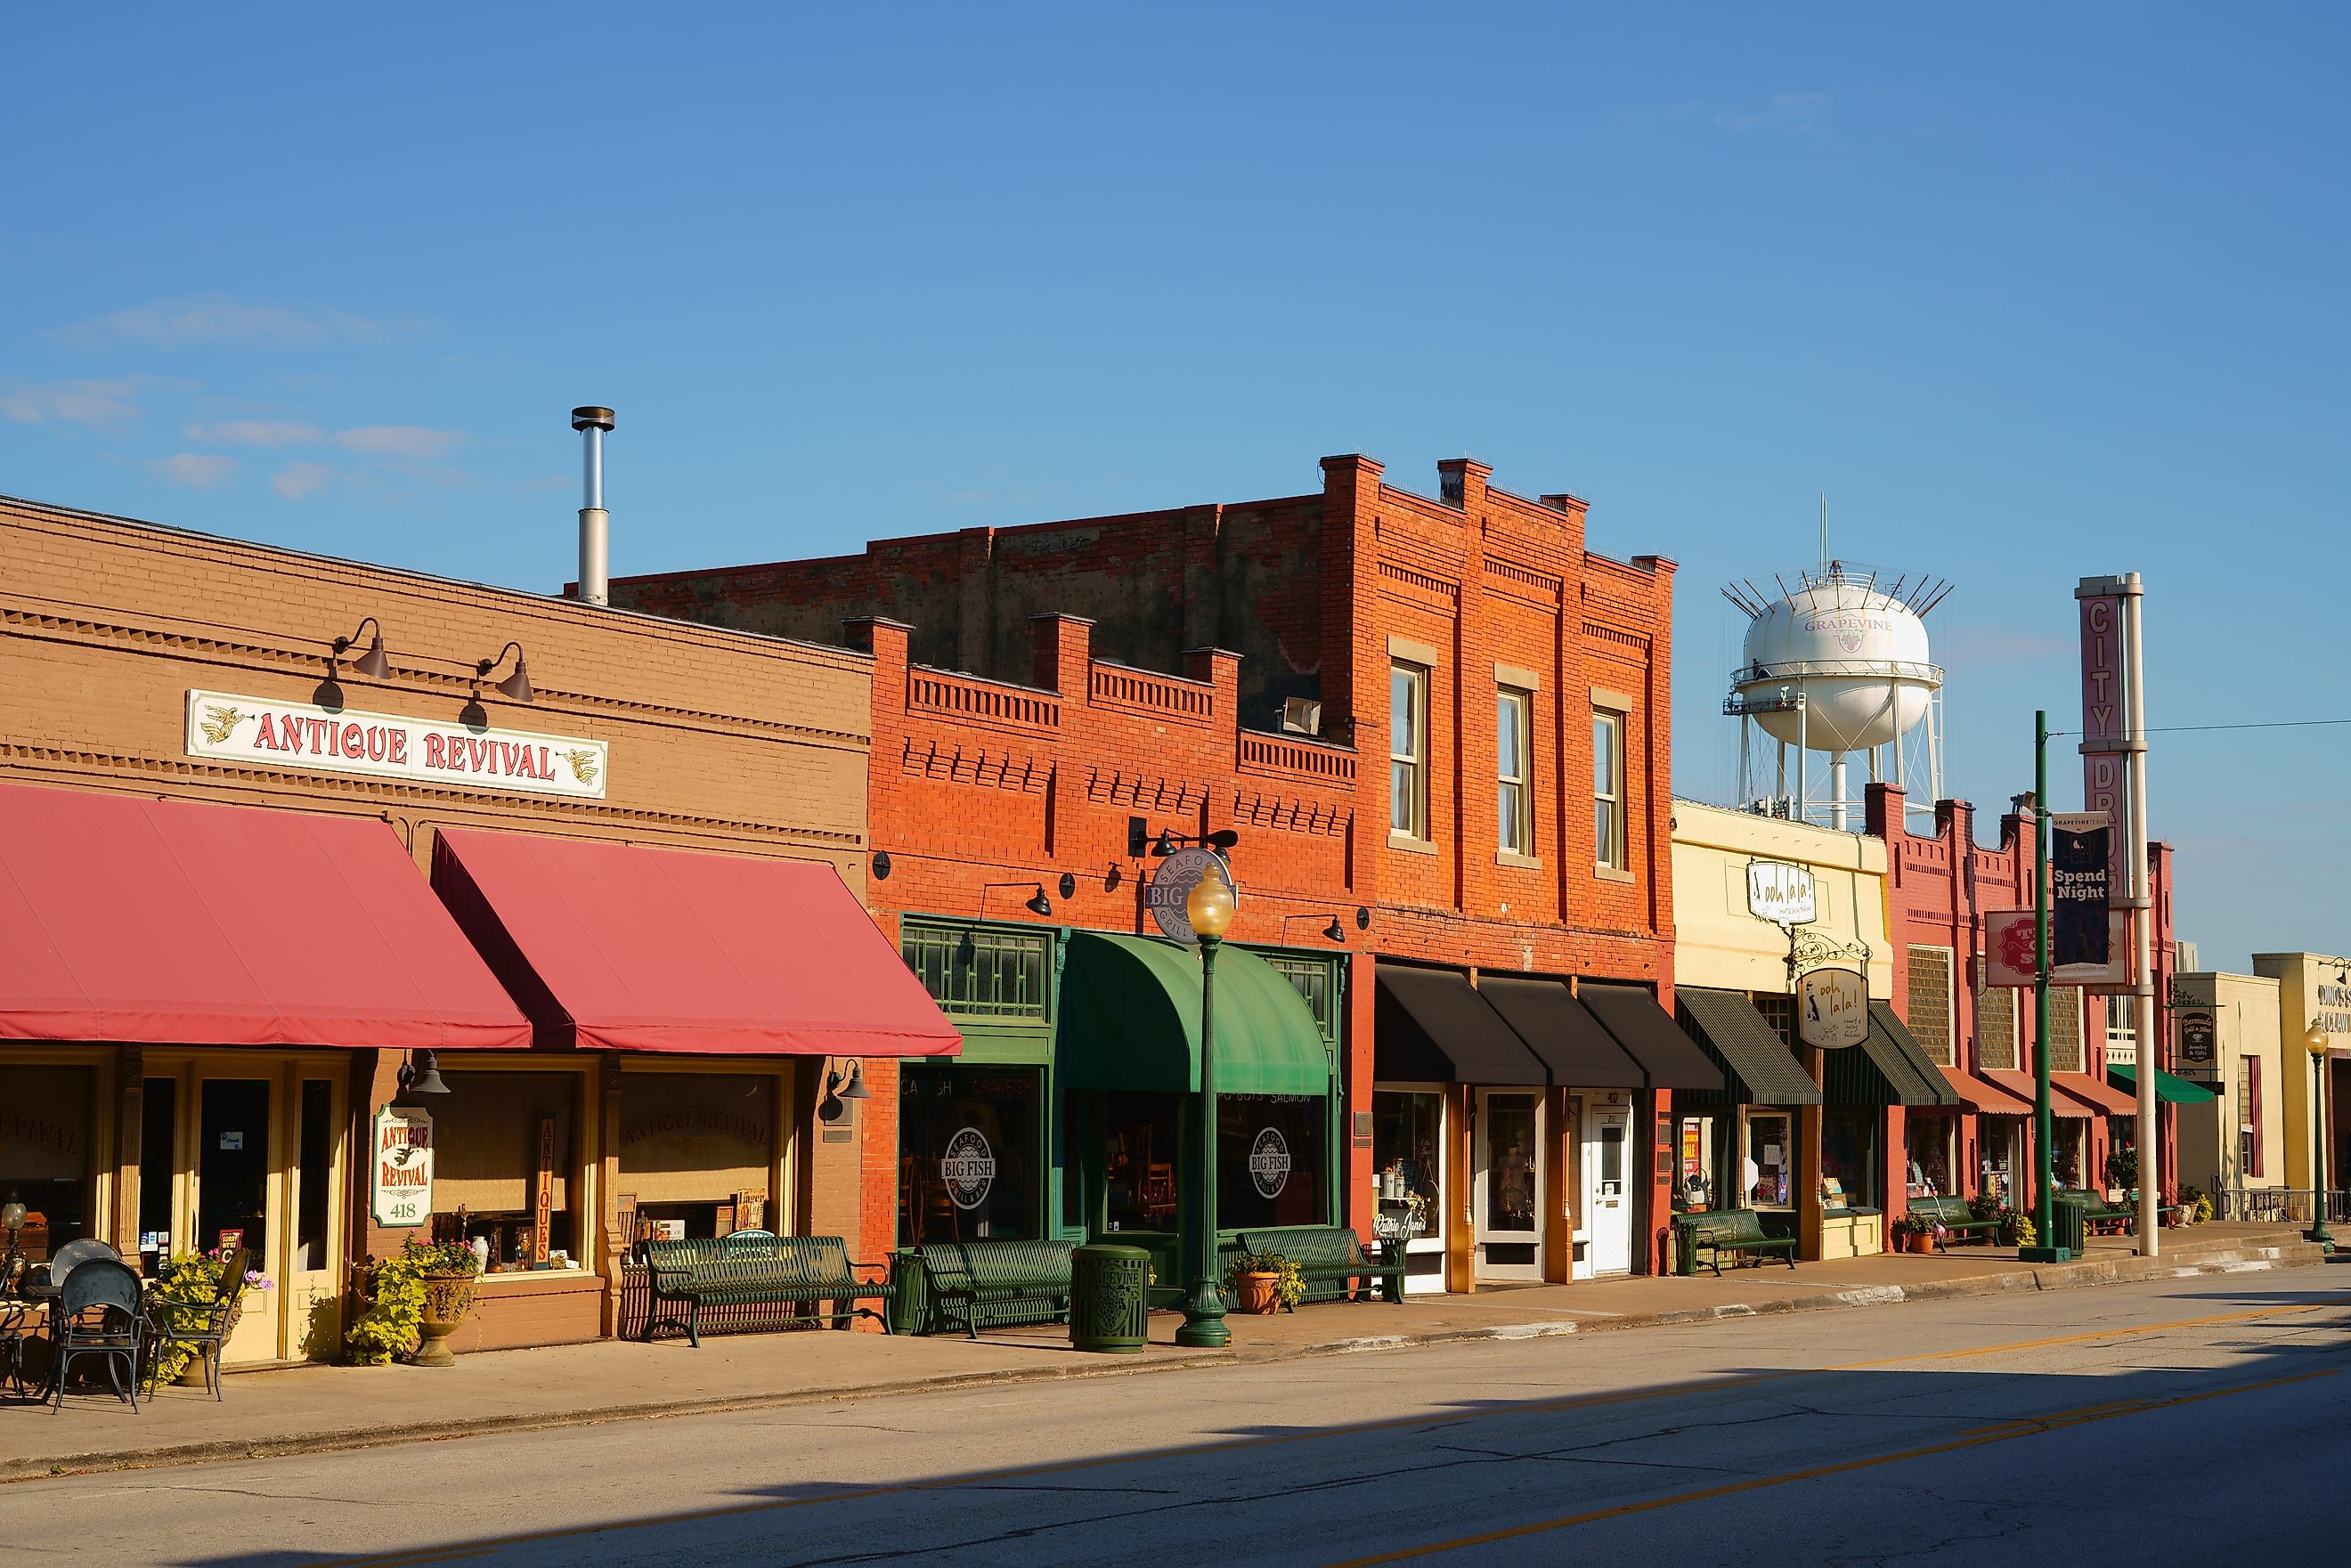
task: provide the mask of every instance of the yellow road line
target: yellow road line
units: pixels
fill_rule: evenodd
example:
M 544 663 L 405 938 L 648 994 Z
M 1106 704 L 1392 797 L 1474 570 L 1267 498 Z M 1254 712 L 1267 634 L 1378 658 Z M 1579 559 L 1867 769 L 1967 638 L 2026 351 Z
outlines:
M 2015 1427 L 1849 1461 L 1783 1473 L 1476 1534 L 1331 1564 L 1328 1568 L 1371 1568 L 1425 1558 L 1449 1552 L 1522 1539 L 1563 1529 L 1877 1467 L 1978 1448 L 2015 1438 L 2235 1395 L 2267 1390 L 2335 1375 L 2331 1369 L 2164 1399 L 2089 1406 L 2048 1416 L 2021 1420 Z
M 1207 1442 L 1183 1447 L 1054 1461 L 964 1475 L 849 1489 L 803 1497 L 726 1505 L 601 1524 L 569 1526 L 339 1561 L 340 1568 L 416 1568 L 518 1546 L 650 1526 L 698 1522 L 834 1503 L 893 1497 L 1005 1482 L 1160 1459 L 1175 1459 L 1414 1427 L 1442 1427 L 1490 1418 L 1560 1413 L 1751 1388 L 1759 1385 L 1822 1374 L 1857 1371 L 1921 1360 L 1987 1354 L 2087 1340 L 2159 1333 L 2296 1313 L 2351 1302 L 2351 1297 L 2328 1297 L 2292 1305 L 2103 1331 L 2098 1333 L 1823 1366 L 1738 1374 L 1600 1394 L 1568 1396 L 1479 1410 L 1428 1412 L 1342 1426 Z

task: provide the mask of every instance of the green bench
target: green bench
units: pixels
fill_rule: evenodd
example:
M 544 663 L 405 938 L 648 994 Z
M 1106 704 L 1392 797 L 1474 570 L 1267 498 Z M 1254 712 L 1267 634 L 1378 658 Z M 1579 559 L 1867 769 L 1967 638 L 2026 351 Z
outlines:
M 860 1277 L 859 1270 L 881 1267 L 852 1262 L 841 1237 L 779 1236 L 757 1230 L 735 1232 L 721 1238 L 643 1241 L 641 1249 L 650 1279 L 651 1304 L 643 1338 L 650 1343 L 659 1326 L 684 1327 L 691 1344 L 699 1348 L 699 1316 L 703 1306 L 771 1305 L 790 1309 L 761 1322 L 818 1322 L 842 1328 L 857 1314 L 882 1318 L 883 1314 L 859 1302 L 887 1300 L 887 1282 Z M 684 1306 L 684 1320 L 663 1311 L 664 1301 Z
M 1941 1227 L 1952 1237 L 1964 1239 L 1980 1236 L 1987 1241 L 1996 1241 L 2000 1222 L 1997 1218 L 1976 1218 L 1965 1198 L 1957 1196 L 1909 1198 L 1907 1208 L 1910 1214 L 1918 1215 Z M 1938 1238 L 1936 1244 L 1938 1250 L 1949 1249 Z
M 2086 1236 L 2098 1234 L 2097 1227 L 2103 1224 L 2119 1226 L 2124 1233 L 2135 1229 L 2138 1218 L 2136 1194 L 2127 1195 L 2122 1205 L 2109 1205 L 2101 1195 L 2085 1190 L 2062 1192 L 2054 1196 L 2053 1201 L 2074 1204 L 2082 1209 Z
M 1368 1298 L 1384 1283 L 1385 1300 L 1402 1304 L 1405 1268 L 1401 1256 L 1389 1260 L 1376 1260 L 1366 1252 L 1355 1230 L 1341 1227 L 1301 1227 L 1243 1232 L 1239 1242 L 1249 1252 L 1279 1254 L 1298 1267 L 1306 1290 L 1302 1299 L 1307 1303 L 1358 1298 L 1358 1280 L 1362 1296 Z
M 1073 1243 L 1063 1239 L 921 1244 L 913 1250 L 922 1269 L 929 1310 L 949 1323 L 959 1322 L 967 1336 L 976 1338 L 979 1327 L 1004 1327 L 1067 1321 L 1071 1287 Z
M 1677 1215 L 1672 1219 L 1679 1246 L 1680 1273 L 1692 1275 L 1702 1261 L 1719 1277 L 1721 1272 L 1721 1258 L 1726 1254 L 1732 1255 L 1734 1267 L 1760 1264 L 1776 1253 L 1793 1270 L 1798 1241 L 1793 1236 L 1775 1237 L 1764 1233 L 1758 1213 L 1745 1208 Z

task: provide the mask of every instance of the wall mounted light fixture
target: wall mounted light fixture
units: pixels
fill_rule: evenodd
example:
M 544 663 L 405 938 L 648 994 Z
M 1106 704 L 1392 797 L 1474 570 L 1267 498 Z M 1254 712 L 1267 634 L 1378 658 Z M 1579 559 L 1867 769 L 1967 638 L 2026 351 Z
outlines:
M 351 662 L 350 667 L 356 672 L 371 679 L 381 680 L 388 675 L 389 666 L 380 622 L 373 616 L 367 616 L 350 635 L 334 639 L 329 656 L 329 679 L 333 678 L 339 662 L 347 652 L 356 645 L 360 633 L 371 626 L 376 629 L 367 649 Z
M 528 676 L 523 651 L 518 642 L 509 641 L 496 655 L 477 662 L 475 668 L 475 694 L 478 697 L 479 685 L 504 659 L 509 651 L 515 654 L 514 669 L 508 675 L 495 683 L 496 689 L 515 702 L 528 704 L 533 701 L 534 692 Z

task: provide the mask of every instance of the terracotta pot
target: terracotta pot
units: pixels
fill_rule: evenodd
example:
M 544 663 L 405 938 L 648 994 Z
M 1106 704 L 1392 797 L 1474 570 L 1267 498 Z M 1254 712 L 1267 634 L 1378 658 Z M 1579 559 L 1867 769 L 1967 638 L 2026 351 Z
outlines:
M 1934 1239 L 1931 1232 L 1905 1233 L 1906 1250 L 1911 1253 L 1931 1255 L 1934 1249 Z
M 1245 1273 L 1238 1277 L 1239 1309 L 1243 1312 L 1259 1315 L 1270 1315 L 1278 1310 L 1279 1303 L 1277 1291 L 1280 1275 L 1270 1272 Z
M 455 1354 L 446 1341 L 461 1324 L 473 1303 L 477 1276 L 469 1273 L 425 1275 L 423 1281 L 424 1298 L 420 1322 L 420 1344 L 414 1358 L 414 1365 L 443 1367 L 454 1364 Z

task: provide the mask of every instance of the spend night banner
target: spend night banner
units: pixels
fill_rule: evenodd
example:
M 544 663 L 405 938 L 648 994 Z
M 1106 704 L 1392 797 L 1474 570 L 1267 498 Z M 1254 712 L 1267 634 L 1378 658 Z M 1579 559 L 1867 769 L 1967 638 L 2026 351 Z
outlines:
M 2110 930 L 2108 915 L 2111 819 L 2104 813 L 2053 816 L 2051 820 L 2052 897 L 2051 902 L 2051 959 L 2053 968 L 2077 965 L 2105 966 L 2110 962 Z

